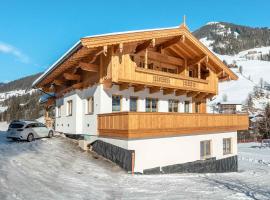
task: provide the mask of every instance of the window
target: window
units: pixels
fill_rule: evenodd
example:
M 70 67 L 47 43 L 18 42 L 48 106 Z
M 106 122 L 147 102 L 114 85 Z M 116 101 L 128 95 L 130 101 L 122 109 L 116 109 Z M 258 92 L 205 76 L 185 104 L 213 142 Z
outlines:
M 57 117 L 61 117 L 61 106 L 58 106 L 57 109 Z
M 223 141 L 223 155 L 230 154 L 232 153 L 232 149 L 231 138 L 224 138 Z
M 67 103 L 67 114 L 68 116 L 72 116 L 72 109 L 73 105 L 72 104 L 72 100 L 69 100 Z
M 193 77 L 193 70 L 189 70 L 189 77 Z
M 200 102 L 195 102 L 195 113 L 199 113 L 200 111 Z
M 112 111 L 115 112 L 121 111 L 121 96 L 117 95 L 113 95 L 112 98 Z
M 146 105 L 145 103 L 146 109 L 145 108 L 146 112 L 157 112 L 157 106 L 158 100 L 153 98 L 146 98 Z
M 87 106 L 86 110 L 86 114 L 92 114 L 94 111 L 94 98 L 93 97 L 89 97 L 87 100 L 87 103 L 86 108 Z
M 137 112 L 137 102 L 138 98 L 136 97 L 130 97 L 130 111 L 135 112 Z
M 190 105 L 189 106 L 190 102 L 189 101 L 185 101 L 184 104 L 184 111 L 185 113 L 189 113 L 189 109 Z
M 178 112 L 178 100 L 174 100 L 173 99 L 169 100 L 169 109 L 168 107 L 169 112 Z
M 201 159 L 203 159 L 210 158 L 211 156 L 211 140 L 204 140 L 206 141 L 201 141 L 200 144 L 200 155 Z

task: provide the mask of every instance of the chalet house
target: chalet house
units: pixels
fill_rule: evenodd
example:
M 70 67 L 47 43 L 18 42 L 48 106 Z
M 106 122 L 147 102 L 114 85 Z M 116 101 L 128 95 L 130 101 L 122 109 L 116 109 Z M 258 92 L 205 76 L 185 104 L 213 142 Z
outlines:
M 105 157 L 115 162 L 128 171 L 140 173 L 212 172 L 237 171 L 237 130 L 243 130 L 248 128 L 248 116 L 243 114 L 208 114 L 206 110 L 206 102 L 218 93 L 218 81 L 234 80 L 238 78 L 230 69 L 205 46 L 193 36 L 186 25 L 183 24 L 177 27 L 116 33 L 90 36 L 82 38 L 33 83 L 33 87 L 41 89 L 45 92 L 55 94 L 47 104 L 47 108 L 52 105 L 56 106 L 55 130 L 67 134 L 84 135 L 91 145 L 93 150 Z

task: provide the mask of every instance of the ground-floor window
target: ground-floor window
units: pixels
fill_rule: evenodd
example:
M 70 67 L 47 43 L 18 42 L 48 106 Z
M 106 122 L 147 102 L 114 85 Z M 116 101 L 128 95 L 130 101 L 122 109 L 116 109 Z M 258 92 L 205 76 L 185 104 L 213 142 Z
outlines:
M 112 98 L 112 110 L 113 112 L 117 112 L 121 111 L 121 101 L 122 97 L 119 95 L 113 95 Z
M 154 98 L 146 98 L 146 105 L 145 103 L 146 110 L 145 108 L 146 112 L 157 112 L 158 107 L 157 106 L 158 100 Z
M 223 141 L 223 155 L 230 154 L 232 153 L 232 144 L 231 140 L 232 142 L 231 138 L 224 138 Z
M 136 97 L 130 97 L 130 111 L 135 112 L 137 112 L 137 104 L 138 98 Z
M 200 144 L 200 155 L 201 159 L 205 159 L 211 157 L 211 140 L 204 140 L 206 141 L 201 141 Z
M 93 97 L 89 97 L 87 100 L 87 107 L 86 114 L 92 114 L 94 111 L 94 98 Z
M 57 109 L 57 117 L 61 117 L 61 106 L 58 106 Z
M 170 99 L 168 103 L 169 103 L 168 106 L 169 106 L 168 109 L 169 112 L 178 112 L 178 105 L 179 101 L 177 100 Z
M 185 113 L 189 113 L 190 111 L 189 110 L 190 106 L 190 102 L 189 101 L 185 101 L 184 104 L 184 111 Z
M 72 100 L 69 100 L 67 103 L 67 116 L 72 116 L 73 103 Z

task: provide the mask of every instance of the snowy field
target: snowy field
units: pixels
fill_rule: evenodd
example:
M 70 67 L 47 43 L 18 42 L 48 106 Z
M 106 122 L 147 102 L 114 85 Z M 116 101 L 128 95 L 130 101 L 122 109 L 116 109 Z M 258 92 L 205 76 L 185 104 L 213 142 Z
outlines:
M 133 176 L 128 174 L 112 163 L 96 156 L 90 153 L 80 151 L 75 144 L 64 138 L 58 137 L 59 138 L 37 140 L 31 143 L 23 142 L 10 142 L 5 139 L 6 124 L 1 123 L 0 126 L 1 131 L 0 134 L 0 199 L 3 200 L 37 200 L 49 199 L 60 200 L 75 199 L 73 200 L 102 199 L 211 199 L 226 199 L 230 200 L 237 199 L 270 199 L 270 148 L 259 148 L 259 144 L 254 143 L 239 145 L 239 173 L 212 174 L 182 174 L 160 175 L 137 175 Z

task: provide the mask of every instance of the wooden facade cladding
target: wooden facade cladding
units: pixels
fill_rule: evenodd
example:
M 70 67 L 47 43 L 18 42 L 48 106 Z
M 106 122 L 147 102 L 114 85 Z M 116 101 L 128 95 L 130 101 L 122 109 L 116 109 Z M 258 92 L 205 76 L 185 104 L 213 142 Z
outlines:
M 112 61 L 112 82 L 120 84 L 127 83 L 134 86 L 139 85 L 144 85 L 147 87 L 152 87 L 169 88 L 177 90 L 191 91 L 195 91 L 208 94 L 212 94 L 216 95 L 217 93 L 218 78 L 214 72 L 210 70 L 209 76 L 205 79 L 194 78 L 186 76 L 183 72 L 177 74 L 165 72 L 149 69 L 142 68 L 138 66 L 138 63 L 134 62 L 129 54 L 125 54 L 120 57 L 118 56 L 113 56 Z
M 156 112 L 158 113 L 135 112 L 118 112 L 120 113 L 100 114 L 98 116 L 98 128 L 99 136 L 104 137 L 127 139 L 131 139 L 150 138 L 174 136 L 210 133 L 229 132 L 248 129 L 248 115 L 244 114 L 205 114 L 183 113 L 164 113 Z

